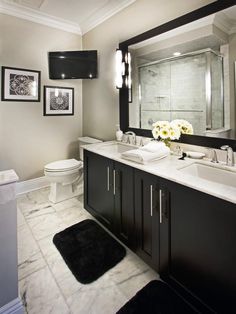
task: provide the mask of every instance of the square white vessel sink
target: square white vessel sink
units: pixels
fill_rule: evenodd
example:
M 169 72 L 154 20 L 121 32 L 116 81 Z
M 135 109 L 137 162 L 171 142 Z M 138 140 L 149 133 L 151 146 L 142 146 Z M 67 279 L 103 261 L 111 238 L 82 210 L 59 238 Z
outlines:
M 199 163 L 194 163 L 192 164 L 179 169 L 178 170 L 185 174 L 186 174 L 203 179 L 216 183 L 218 183 L 222 184 L 236 188 L 236 172 L 209 165 L 207 165 Z
M 122 143 L 112 142 L 114 143 L 107 143 L 103 145 L 102 145 L 97 149 L 99 150 L 110 153 L 122 153 L 127 151 L 130 150 L 137 148 L 135 145 L 133 145 Z

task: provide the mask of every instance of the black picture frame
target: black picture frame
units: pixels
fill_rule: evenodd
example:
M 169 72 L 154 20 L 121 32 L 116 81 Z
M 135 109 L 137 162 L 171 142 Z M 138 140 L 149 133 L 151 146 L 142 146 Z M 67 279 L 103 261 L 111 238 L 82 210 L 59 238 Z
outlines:
M 4 66 L 1 66 L 2 73 L 1 96 L 1 101 L 33 102 L 40 102 L 40 92 L 41 76 L 41 72 L 36 70 L 27 69 Z
M 44 94 L 43 115 L 46 116 L 69 116 L 74 115 L 74 88 L 70 87 L 54 86 L 46 86 L 45 84 L 44 89 Z
M 136 36 L 129 39 L 119 44 L 119 49 L 123 51 L 123 54 L 128 53 L 129 45 L 133 45 L 176 28 L 192 22 L 230 7 L 236 4 L 236 0 L 218 0 L 211 3 L 196 10 L 179 17 L 166 23 L 156 27 Z M 119 102 L 120 124 L 121 130 L 124 132 L 131 131 L 135 132 L 137 136 L 152 137 L 152 133 L 151 130 L 136 128 L 129 127 L 129 89 L 124 87 L 119 90 Z M 223 145 L 230 145 L 236 152 L 236 139 L 220 138 L 203 136 L 193 135 L 189 135 L 183 134 L 178 142 L 194 145 L 201 146 L 216 148 L 219 148 Z

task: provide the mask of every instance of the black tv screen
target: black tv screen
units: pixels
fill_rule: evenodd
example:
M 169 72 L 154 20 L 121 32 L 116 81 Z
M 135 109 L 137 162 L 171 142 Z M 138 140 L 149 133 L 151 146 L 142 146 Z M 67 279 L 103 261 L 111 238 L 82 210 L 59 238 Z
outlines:
M 88 51 L 67 51 L 49 52 L 49 79 L 91 79 L 97 77 L 97 50 L 90 50 Z

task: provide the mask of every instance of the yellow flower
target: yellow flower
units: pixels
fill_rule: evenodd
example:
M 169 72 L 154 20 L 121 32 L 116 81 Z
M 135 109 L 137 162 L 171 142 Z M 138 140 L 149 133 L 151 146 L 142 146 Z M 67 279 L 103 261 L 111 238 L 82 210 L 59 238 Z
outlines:
M 159 136 L 163 139 L 166 139 L 170 137 L 170 129 L 167 127 L 163 127 L 161 128 L 159 134 L 160 132 Z
M 180 138 L 181 134 L 193 134 L 193 130 L 192 126 L 188 121 L 180 119 L 176 119 L 171 122 L 165 121 L 157 121 L 153 124 L 153 128 L 152 133 L 154 138 L 157 139 L 167 141 L 175 140 Z

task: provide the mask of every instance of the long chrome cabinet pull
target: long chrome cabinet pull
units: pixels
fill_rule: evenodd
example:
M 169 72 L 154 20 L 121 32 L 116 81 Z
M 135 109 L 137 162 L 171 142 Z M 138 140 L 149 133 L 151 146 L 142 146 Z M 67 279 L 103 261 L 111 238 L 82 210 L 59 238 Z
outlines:
M 116 192 L 116 172 L 117 171 L 113 170 L 113 193 L 115 196 Z
M 107 170 L 107 190 L 109 193 L 110 187 L 110 169 L 108 165 Z
M 159 193 L 159 205 L 160 219 L 160 221 L 159 219 L 161 225 L 162 221 L 162 191 L 160 188 Z
M 151 218 L 153 215 L 153 187 L 154 186 L 150 185 L 150 212 Z

